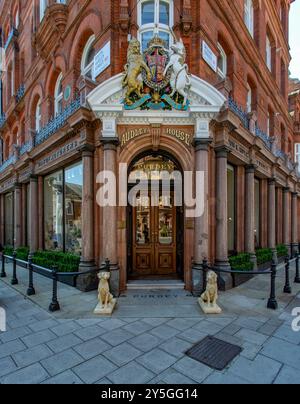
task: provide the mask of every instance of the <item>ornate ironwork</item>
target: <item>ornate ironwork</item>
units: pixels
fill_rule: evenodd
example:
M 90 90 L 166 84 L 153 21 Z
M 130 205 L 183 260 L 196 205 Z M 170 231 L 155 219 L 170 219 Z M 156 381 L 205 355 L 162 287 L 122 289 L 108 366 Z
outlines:
M 59 129 L 64 126 L 70 116 L 75 112 L 80 109 L 81 105 L 80 98 L 78 97 L 68 105 L 67 105 L 63 111 L 54 118 L 49 121 L 46 126 L 43 127 L 40 131 L 36 133 L 35 140 L 35 146 L 39 145 L 45 141 L 51 136 Z
M 17 160 L 15 155 L 13 155 L 10 157 L 5 161 L 3 163 L 0 167 L 0 172 L 2 172 L 8 167 L 11 165 L 16 163 L 16 159 Z
M 18 89 L 16 95 L 16 102 L 19 103 L 21 101 L 25 94 L 25 86 L 23 83 Z
M 245 129 L 249 130 L 250 126 L 250 121 L 247 113 L 236 103 L 232 97 L 229 97 L 228 102 L 229 109 L 239 117 Z
M 272 148 L 272 141 L 270 137 L 265 132 L 260 129 L 258 125 L 256 125 L 256 129 L 255 131 L 257 136 L 262 139 L 265 144 L 268 148 L 270 151 Z
M 7 40 L 4 47 L 5 50 L 9 47 L 10 43 L 11 42 L 13 38 L 18 36 L 18 31 L 17 29 L 13 27 L 10 32 L 8 36 Z
M 33 142 L 29 141 L 25 143 L 20 147 L 20 148 L 19 152 L 20 156 L 24 155 L 25 153 L 30 151 L 32 148 L 32 143 Z
M 3 114 L 1 115 L 0 116 L 0 128 L 3 126 L 6 120 L 6 116 L 7 115 Z

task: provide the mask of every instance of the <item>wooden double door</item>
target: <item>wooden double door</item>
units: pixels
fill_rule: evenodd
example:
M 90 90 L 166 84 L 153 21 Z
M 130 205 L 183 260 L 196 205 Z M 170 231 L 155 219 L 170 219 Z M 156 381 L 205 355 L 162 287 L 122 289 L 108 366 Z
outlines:
M 174 200 L 173 195 L 165 197 L 161 195 L 158 199 L 158 203 L 153 204 L 151 200 L 151 196 L 139 197 L 137 201 L 136 207 L 132 209 L 133 218 L 132 222 L 133 234 L 132 233 L 133 249 L 132 264 L 133 274 L 137 276 L 159 276 L 176 275 L 176 247 L 177 243 L 176 236 L 177 235 L 176 228 L 177 223 L 176 216 L 176 208 L 174 205 Z

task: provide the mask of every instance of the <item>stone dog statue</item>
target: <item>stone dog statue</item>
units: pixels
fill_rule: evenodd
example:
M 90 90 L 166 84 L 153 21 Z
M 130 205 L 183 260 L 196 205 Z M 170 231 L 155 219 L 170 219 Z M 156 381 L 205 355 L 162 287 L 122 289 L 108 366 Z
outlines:
M 199 299 L 199 303 L 201 307 L 205 314 L 219 314 L 222 312 L 221 308 L 217 305 L 218 295 L 218 287 L 217 283 L 218 277 L 216 273 L 212 271 L 209 271 L 207 275 L 207 286 L 205 291 L 201 296 Z
M 112 314 L 116 304 L 116 300 L 110 292 L 109 281 L 111 275 L 110 272 L 100 272 L 98 275 L 99 280 L 98 295 L 99 304 L 97 306 L 94 312 L 96 314 Z

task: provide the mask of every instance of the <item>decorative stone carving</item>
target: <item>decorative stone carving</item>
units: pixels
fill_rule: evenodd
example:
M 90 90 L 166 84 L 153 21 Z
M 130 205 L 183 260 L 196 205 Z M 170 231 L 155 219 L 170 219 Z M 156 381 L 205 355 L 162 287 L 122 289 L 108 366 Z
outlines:
M 212 271 L 209 271 L 207 275 L 207 286 L 205 291 L 201 296 L 198 301 L 200 306 L 205 314 L 220 314 L 222 313 L 222 309 L 217 305 L 218 293 L 218 287 L 217 283 L 218 277 L 216 273 Z
M 110 292 L 109 280 L 111 275 L 110 272 L 104 271 L 103 271 L 98 274 L 99 281 L 98 294 L 98 298 L 99 302 L 94 311 L 94 314 L 103 315 L 111 315 L 113 312 L 117 302 L 116 300 Z

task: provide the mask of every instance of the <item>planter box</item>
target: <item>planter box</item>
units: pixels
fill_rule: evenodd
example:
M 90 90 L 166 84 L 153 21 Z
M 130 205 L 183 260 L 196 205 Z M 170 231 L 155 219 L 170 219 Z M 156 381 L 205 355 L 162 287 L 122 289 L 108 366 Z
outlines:
M 247 282 L 253 278 L 255 276 L 252 274 L 247 274 L 246 270 L 244 274 L 232 274 L 232 276 L 233 288 L 237 287 Z
M 76 287 L 76 278 L 72 277 L 68 277 L 64 276 L 65 277 L 59 277 L 58 280 L 59 282 L 67 285 L 72 287 Z M 44 276 L 50 279 L 52 279 L 51 273 L 50 275 L 46 274 L 42 276 Z M 59 273 L 58 274 L 59 276 Z

